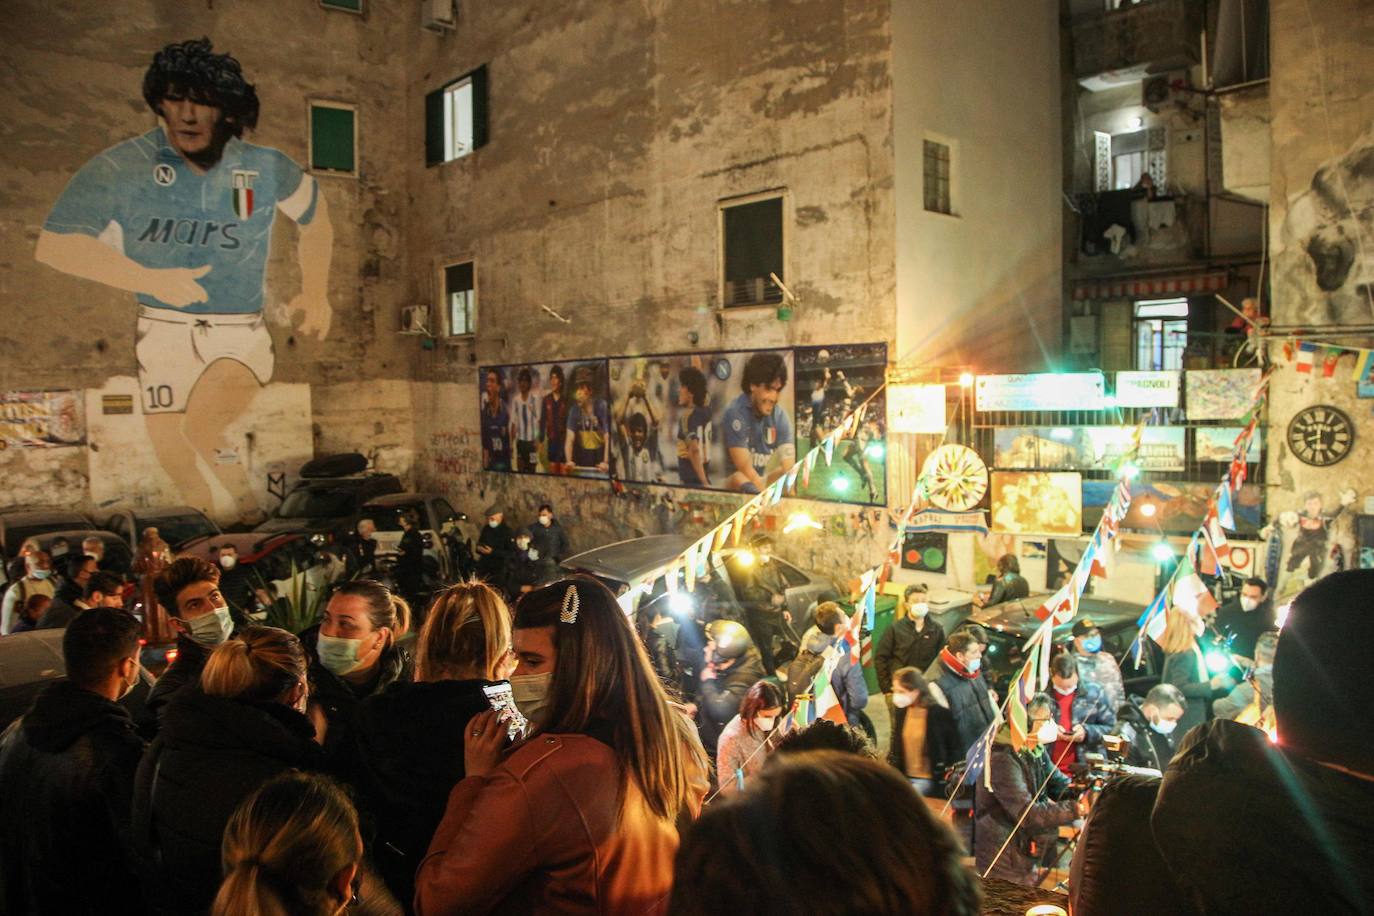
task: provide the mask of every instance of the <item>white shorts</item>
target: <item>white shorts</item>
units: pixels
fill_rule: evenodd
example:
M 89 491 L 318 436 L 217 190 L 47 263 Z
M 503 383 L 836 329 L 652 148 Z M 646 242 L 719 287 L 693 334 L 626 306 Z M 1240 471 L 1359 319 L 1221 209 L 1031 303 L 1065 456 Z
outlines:
M 242 314 L 196 314 L 140 306 L 135 346 L 143 414 L 184 412 L 192 389 L 209 366 L 220 359 L 235 360 L 248 368 L 263 386 L 271 380 L 274 364 L 274 346 L 262 312 Z

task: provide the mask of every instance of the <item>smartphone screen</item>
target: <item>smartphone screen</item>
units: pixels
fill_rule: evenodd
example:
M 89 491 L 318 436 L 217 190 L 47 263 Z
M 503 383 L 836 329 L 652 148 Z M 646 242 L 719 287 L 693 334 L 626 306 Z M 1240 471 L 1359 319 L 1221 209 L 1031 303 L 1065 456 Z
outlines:
M 520 712 L 514 700 L 511 686 L 508 681 L 500 681 L 483 687 L 483 691 L 492 709 L 501 714 L 502 721 L 507 725 L 509 737 L 513 741 L 521 739 L 528 733 L 528 721 Z

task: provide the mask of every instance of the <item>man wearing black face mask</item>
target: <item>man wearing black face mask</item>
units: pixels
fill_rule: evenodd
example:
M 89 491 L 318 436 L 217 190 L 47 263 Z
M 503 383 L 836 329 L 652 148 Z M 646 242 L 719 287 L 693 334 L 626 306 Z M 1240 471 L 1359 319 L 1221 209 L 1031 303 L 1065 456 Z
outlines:
M 65 631 L 62 644 L 67 677 L 46 687 L 30 710 L 0 739 L 0 912 L 39 914 L 140 913 L 143 907 L 127 845 L 134 776 L 144 748 L 129 714 L 118 702 L 137 682 L 140 623 L 122 609 L 94 608 L 78 614 Z

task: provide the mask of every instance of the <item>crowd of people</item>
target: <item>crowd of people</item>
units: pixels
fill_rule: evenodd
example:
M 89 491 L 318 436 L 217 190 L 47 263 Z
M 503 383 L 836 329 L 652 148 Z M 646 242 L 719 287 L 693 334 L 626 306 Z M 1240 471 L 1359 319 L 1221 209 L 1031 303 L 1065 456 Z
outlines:
M 1057 856 L 1058 830 L 1071 825 L 1079 832 L 1071 888 L 1077 913 L 1262 913 L 1273 900 L 1302 899 L 1316 911 L 1367 912 L 1374 893 L 1368 826 L 1374 811 L 1374 773 L 1365 690 L 1374 675 L 1357 658 L 1374 626 L 1374 572 L 1336 573 L 1303 593 L 1280 632 L 1263 583 L 1254 581 L 1209 624 L 1170 608 L 1163 643 L 1163 682 L 1131 697 L 1094 621 L 1082 617 L 1050 665 L 1049 689 L 1026 702 L 1029 735 L 1014 735 L 981 665 L 989 634 L 970 622 L 947 634 L 932 618 L 924 586 L 908 586 L 873 655 L 891 726 L 885 762 L 875 746 L 863 669 L 845 654 L 828 670 L 837 718 L 785 731 L 781 726 L 841 637 L 846 613 L 830 601 L 816 606 L 795 658 L 765 660 L 747 609 L 774 609 L 764 576 L 749 580 L 731 614 L 665 614 L 665 600 L 648 600 L 630 617 L 600 581 L 574 576 L 511 591 L 476 579 L 439 590 L 421 614 L 387 585 L 364 579 L 338 583 L 315 625 L 297 635 L 230 614 L 222 566 L 186 556 L 162 567 L 153 585 L 178 640 L 175 660 L 150 686 L 140 661 L 144 624 L 123 607 L 123 584 L 84 554 L 69 558 L 54 581 L 49 557 L 30 551 L 7 613 L 41 594 L 60 607 L 65 671 L 0 738 L 0 911 L 43 914 L 126 913 L 840 912 L 963 914 L 979 912 L 980 877 L 1034 885 Z M 1217 629 L 1243 677 L 1211 675 L 1199 633 Z M 1287 859 L 1259 844 L 1265 817 L 1283 825 Z M 1104 783 L 1087 778 L 1106 758 L 1138 768 Z M 1235 833 L 1221 818 L 1239 818 L 1255 829 Z

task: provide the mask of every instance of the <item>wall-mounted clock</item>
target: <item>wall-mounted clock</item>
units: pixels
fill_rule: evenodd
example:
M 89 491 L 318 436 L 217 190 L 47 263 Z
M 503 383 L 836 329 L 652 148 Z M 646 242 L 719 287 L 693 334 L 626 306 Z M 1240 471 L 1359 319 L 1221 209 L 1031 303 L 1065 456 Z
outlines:
M 1354 428 L 1348 415 L 1333 406 L 1317 405 L 1305 409 L 1298 413 L 1289 424 L 1286 437 L 1289 448 L 1300 461 L 1313 466 L 1328 466 L 1337 463 L 1349 454 L 1354 441 Z

